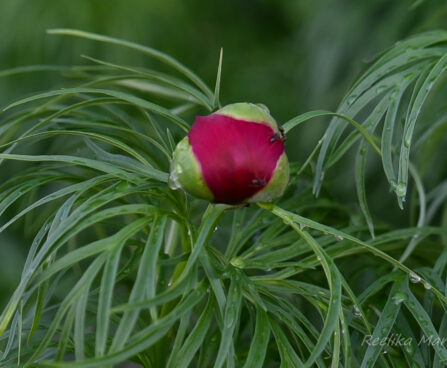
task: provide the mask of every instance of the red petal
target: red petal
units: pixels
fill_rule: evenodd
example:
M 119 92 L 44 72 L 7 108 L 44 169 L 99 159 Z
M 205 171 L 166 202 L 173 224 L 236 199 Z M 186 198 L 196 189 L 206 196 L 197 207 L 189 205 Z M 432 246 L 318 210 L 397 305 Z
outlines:
M 205 182 L 214 195 L 215 202 L 233 204 L 240 203 L 249 198 L 266 186 L 272 177 L 279 158 L 284 151 L 284 144 L 279 137 L 272 138 L 275 134 L 272 128 L 266 124 L 236 119 L 225 115 L 214 114 L 204 117 L 198 116 L 189 133 L 189 140 L 194 153 L 200 164 Z

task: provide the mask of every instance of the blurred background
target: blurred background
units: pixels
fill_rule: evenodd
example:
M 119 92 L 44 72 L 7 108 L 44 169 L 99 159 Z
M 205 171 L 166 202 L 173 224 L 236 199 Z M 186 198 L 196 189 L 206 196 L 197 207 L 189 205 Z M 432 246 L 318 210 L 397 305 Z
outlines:
M 421 31 L 445 27 L 447 8 L 446 1 L 384 0 L 240 0 L 213 1 L 197 0 L 76 0 L 1 0 L 0 5 L 0 71 L 34 64 L 49 65 L 81 65 L 90 63 L 79 56 L 83 54 L 121 64 L 151 67 L 151 61 L 143 55 L 114 47 L 80 39 L 45 34 L 46 29 L 59 27 L 80 29 L 126 39 L 156 48 L 173 56 L 195 71 L 210 85 L 214 84 L 220 47 L 224 48 L 224 60 L 221 99 L 223 104 L 240 101 L 265 103 L 280 123 L 306 111 L 316 109 L 335 110 L 343 95 L 365 63 L 400 39 Z M 0 235 L 0 309 L 14 289 L 21 271 L 29 243 L 17 229 Z M 0 106 L 35 92 L 65 86 L 59 73 L 42 71 L 38 73 L 10 73 L 6 76 L 0 72 Z M 311 120 L 304 129 L 298 129 L 288 136 L 292 159 L 299 161 L 307 157 L 327 126 L 327 120 Z M 342 187 L 345 192 L 354 186 L 352 178 Z M 2 223 L 11 215 L 7 213 L 0 218 Z

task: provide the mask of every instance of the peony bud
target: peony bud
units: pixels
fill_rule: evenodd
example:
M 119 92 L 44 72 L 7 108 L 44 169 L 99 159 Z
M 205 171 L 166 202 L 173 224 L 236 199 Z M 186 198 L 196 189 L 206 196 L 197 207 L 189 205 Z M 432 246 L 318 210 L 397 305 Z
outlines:
M 237 204 L 262 201 L 269 201 L 283 194 L 289 179 L 289 169 L 287 157 L 284 148 L 284 138 L 276 122 L 271 116 L 266 107 L 249 103 L 235 103 L 224 107 L 209 116 L 197 116 L 195 121 L 188 135 L 179 142 L 174 152 L 170 182 L 172 187 L 180 187 L 193 196 L 205 199 L 216 203 Z

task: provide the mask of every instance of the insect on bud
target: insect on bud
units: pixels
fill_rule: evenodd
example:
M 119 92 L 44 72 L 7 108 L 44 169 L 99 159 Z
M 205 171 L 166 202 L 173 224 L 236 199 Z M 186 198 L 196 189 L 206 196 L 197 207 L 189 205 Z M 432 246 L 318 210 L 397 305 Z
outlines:
M 178 143 L 173 155 L 172 168 L 170 178 L 170 185 L 175 189 L 180 187 L 191 195 L 217 203 L 236 204 L 255 202 L 267 202 L 282 195 L 287 185 L 289 178 L 289 168 L 288 161 L 284 148 L 285 136 L 265 106 L 248 103 L 235 103 L 224 107 L 209 116 L 197 116 L 194 123 L 186 137 Z

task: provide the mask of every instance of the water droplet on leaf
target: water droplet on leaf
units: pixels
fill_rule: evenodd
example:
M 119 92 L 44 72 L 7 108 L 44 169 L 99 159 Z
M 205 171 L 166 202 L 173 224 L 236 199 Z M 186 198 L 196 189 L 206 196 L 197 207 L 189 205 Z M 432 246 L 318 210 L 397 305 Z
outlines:
M 409 277 L 410 281 L 410 282 L 415 283 L 419 283 L 421 281 L 421 277 L 414 273 L 411 273 Z
M 246 264 L 244 260 L 242 258 L 238 257 L 233 259 L 229 262 L 235 267 L 238 268 L 244 268 Z
M 180 185 L 177 171 L 173 170 L 172 170 L 169 177 L 168 183 L 169 187 L 173 190 L 177 190 L 181 188 L 181 185 Z
M 359 318 L 362 317 L 362 314 L 360 310 L 357 306 L 358 305 L 354 305 L 353 308 L 353 314 L 355 318 Z
M 398 305 L 399 304 L 407 300 L 408 299 L 408 295 L 405 293 L 401 292 L 397 292 L 393 297 L 394 304 Z
M 402 182 L 398 184 L 394 184 L 393 188 L 395 192 L 398 197 L 404 197 L 406 193 L 406 184 Z

